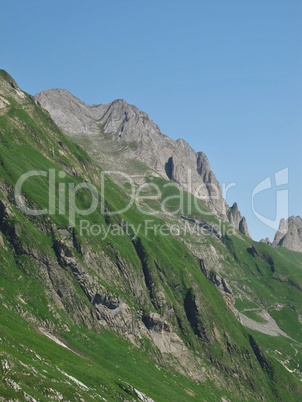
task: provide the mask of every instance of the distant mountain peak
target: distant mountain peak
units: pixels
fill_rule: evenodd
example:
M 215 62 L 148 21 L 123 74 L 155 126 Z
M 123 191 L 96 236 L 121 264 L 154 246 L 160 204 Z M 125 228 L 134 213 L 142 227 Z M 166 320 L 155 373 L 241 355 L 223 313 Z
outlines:
M 283 218 L 280 221 L 279 228 L 274 237 L 273 246 L 277 247 L 278 246 L 282 246 L 293 251 L 302 252 L 302 218 L 299 216 L 290 216 L 287 220 Z

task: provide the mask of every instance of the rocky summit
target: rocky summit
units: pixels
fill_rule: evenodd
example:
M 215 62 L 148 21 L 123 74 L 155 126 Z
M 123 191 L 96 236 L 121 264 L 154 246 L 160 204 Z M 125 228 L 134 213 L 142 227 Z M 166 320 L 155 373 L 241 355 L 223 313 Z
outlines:
M 274 246 L 282 246 L 288 249 L 293 251 L 302 252 L 302 218 L 299 216 L 292 216 L 287 219 L 288 220 L 282 219 L 280 222 L 278 230 L 275 235 L 273 243 Z
M 196 153 L 184 139 L 173 140 L 160 132 L 159 128 L 146 113 L 122 100 L 116 100 L 109 104 L 93 105 L 89 106 L 84 103 L 65 90 L 54 89 L 41 92 L 34 97 L 40 105 L 47 110 L 60 128 L 67 134 L 78 139 L 91 141 L 91 153 L 103 164 L 110 164 L 112 168 L 117 169 L 116 158 L 110 162 L 110 149 L 115 156 L 118 151 L 122 158 L 142 162 L 163 177 L 173 180 L 184 190 L 189 191 L 205 201 L 205 202 L 214 213 L 226 220 L 228 219 L 228 207 L 223 197 L 221 187 L 215 175 L 211 169 L 209 161 L 203 152 Z M 240 222 L 232 218 L 231 223 L 244 234 L 248 235 L 247 223 L 241 216 Z M 105 160 L 104 154 L 108 154 Z
M 242 233 L 247 236 L 250 237 L 248 228 L 247 223 L 245 217 L 242 217 L 242 216 L 238 208 L 238 206 L 236 202 L 228 209 L 227 214 L 229 220 L 232 225 Z

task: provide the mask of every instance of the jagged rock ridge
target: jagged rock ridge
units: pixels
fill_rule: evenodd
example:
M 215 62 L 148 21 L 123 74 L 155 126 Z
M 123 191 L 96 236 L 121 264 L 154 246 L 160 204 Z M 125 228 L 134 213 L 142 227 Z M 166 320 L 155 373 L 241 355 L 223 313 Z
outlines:
M 217 179 L 212 171 L 206 155 L 202 152 L 196 153 L 185 140 L 179 139 L 175 141 L 160 132 L 159 128 L 146 113 L 120 99 L 109 104 L 97 105 L 87 105 L 65 90 L 55 89 L 41 92 L 34 97 L 44 107 L 62 130 L 74 137 L 88 137 L 96 143 L 100 141 L 100 137 L 110 134 L 111 143 L 116 147 L 125 145 L 125 142 L 131 144 L 123 154 L 124 158 L 139 160 L 162 176 L 176 182 L 183 189 L 193 193 L 204 200 L 212 211 L 226 220 L 228 219 L 228 207 L 223 197 L 221 188 Z M 245 219 L 240 224 L 234 226 L 248 236 L 248 231 Z M 108 142 L 98 147 L 103 150 L 107 148 Z
M 242 216 L 238 208 L 238 206 L 236 202 L 235 202 L 232 207 L 230 207 L 227 213 L 228 218 L 231 224 L 242 233 L 247 236 L 250 237 L 248 228 L 247 223 L 245 217 L 242 217 Z
M 290 216 L 287 220 L 283 219 L 280 220 L 279 228 L 274 237 L 273 246 L 282 246 L 290 250 L 302 252 L 302 218 L 299 216 Z

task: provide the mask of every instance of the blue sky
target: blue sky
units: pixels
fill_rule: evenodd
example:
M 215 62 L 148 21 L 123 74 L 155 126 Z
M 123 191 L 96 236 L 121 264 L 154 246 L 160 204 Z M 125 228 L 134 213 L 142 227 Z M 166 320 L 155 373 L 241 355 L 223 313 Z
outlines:
M 175 139 L 184 138 L 197 151 L 205 151 L 219 181 L 226 184 L 237 183 L 227 194 L 228 204 L 237 201 L 242 213 L 246 216 L 252 237 L 258 239 L 268 236 L 272 238 L 274 231 L 257 218 L 251 208 L 252 191 L 259 182 L 285 168 L 289 169 L 289 184 L 263 191 L 255 195 L 255 209 L 261 215 L 274 221 L 277 212 L 276 190 L 289 190 L 289 215 L 302 215 L 302 135 L 302 4 L 301 0 L 112 0 L 76 0 L 70 1 L 11 0 L 2 3 L 0 18 L 0 68 L 6 69 L 17 81 L 21 88 L 32 94 L 51 88 L 65 88 L 87 103 L 106 103 L 120 97 L 147 112 L 164 133 Z

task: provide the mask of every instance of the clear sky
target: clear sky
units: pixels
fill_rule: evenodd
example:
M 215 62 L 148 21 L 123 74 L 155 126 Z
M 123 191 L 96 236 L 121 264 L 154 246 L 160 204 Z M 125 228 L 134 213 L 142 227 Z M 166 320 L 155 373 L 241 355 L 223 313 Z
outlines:
M 289 215 L 302 215 L 302 134 L 302 0 L 89 0 L 11 0 L 1 2 L 0 25 L 0 68 L 6 69 L 16 80 L 22 89 L 32 94 L 51 88 L 65 88 L 87 103 L 106 103 L 120 97 L 147 112 L 160 127 L 162 132 L 175 139 L 184 138 L 197 151 L 205 151 L 219 181 L 226 184 L 235 183 L 226 195 L 228 203 L 238 202 L 240 210 L 246 217 L 253 238 L 273 237 L 274 230 L 260 221 L 259 216 L 274 220 L 281 207 L 276 201 L 276 189 L 289 190 Z M 272 180 L 272 188 L 258 192 L 254 198 L 258 219 L 251 208 L 252 192 L 259 182 L 288 167 L 289 183 L 276 188 Z

